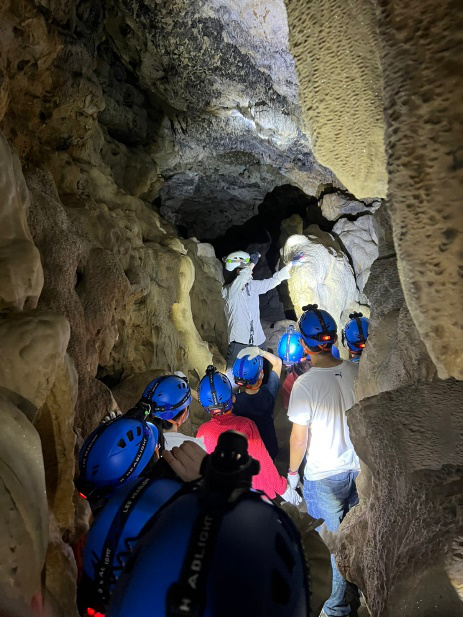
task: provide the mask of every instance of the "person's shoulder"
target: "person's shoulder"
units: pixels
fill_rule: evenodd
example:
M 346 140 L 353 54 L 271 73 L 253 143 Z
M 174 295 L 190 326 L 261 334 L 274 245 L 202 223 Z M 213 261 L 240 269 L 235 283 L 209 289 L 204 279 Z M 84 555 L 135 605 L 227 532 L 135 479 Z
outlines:
M 201 432 L 209 428 L 212 424 L 212 418 L 211 418 L 199 426 L 197 433 L 199 434 Z
M 263 385 L 260 391 L 262 394 L 262 398 L 264 399 L 269 397 L 273 399 L 276 398 L 277 393 L 280 386 L 280 377 L 272 370 L 270 373 L 267 383 Z
M 359 363 L 357 362 L 352 362 L 344 360 L 342 366 L 341 364 L 342 371 L 344 371 L 351 375 L 355 378 L 357 376 L 359 369 Z
M 303 389 L 311 386 L 309 385 L 315 381 L 316 381 L 316 373 L 310 370 L 305 373 L 299 376 L 295 376 L 294 384 L 293 389 L 297 390 L 298 389 Z
M 247 428 L 252 429 L 256 426 L 255 422 L 249 418 L 244 416 L 238 416 L 234 414 L 232 414 L 231 418 L 233 418 L 232 423 L 237 427 L 239 427 L 243 429 Z

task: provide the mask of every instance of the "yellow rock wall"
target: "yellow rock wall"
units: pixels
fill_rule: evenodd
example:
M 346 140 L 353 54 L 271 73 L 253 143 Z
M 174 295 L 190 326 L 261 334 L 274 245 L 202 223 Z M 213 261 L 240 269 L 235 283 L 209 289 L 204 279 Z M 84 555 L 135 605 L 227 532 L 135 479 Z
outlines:
M 382 70 L 381 65 L 375 3 L 369 0 L 311 0 L 286 0 L 290 32 L 290 48 L 295 58 L 300 87 L 300 103 L 306 131 L 312 142 L 314 153 L 318 161 L 332 170 L 345 187 L 358 198 L 373 197 L 385 197 L 387 192 L 387 180 L 384 135 Z
M 386 195 L 383 135 L 387 157 L 388 182 L 387 205 L 393 242 L 374 265 L 365 291 L 372 302 L 371 332 L 367 349 L 361 360 L 356 391 L 361 402 L 347 414 L 352 438 L 364 465 L 358 484 L 361 502 L 347 517 L 341 528 L 342 545 L 336 559 L 345 576 L 362 588 L 373 617 L 462 615 L 461 535 L 463 517 L 461 455 L 461 381 L 463 370 L 461 305 L 463 300 L 462 273 L 463 116 L 462 57 L 463 6 L 456 2 L 382 0 L 361 2 L 287 0 L 291 42 L 299 72 L 301 108 L 317 155 L 358 198 L 369 181 L 366 195 Z
M 400 278 L 408 308 L 441 378 L 452 377 L 463 379 L 463 324 L 460 316 L 463 297 L 462 275 L 463 261 L 463 211 L 461 197 L 463 193 L 463 88 L 461 79 L 463 63 L 461 36 L 463 25 L 463 5 L 449 0 L 440 3 L 416 0 L 412 2 L 389 1 L 380 3 L 379 21 L 384 79 L 384 95 L 389 178 L 388 208 L 391 217 Z

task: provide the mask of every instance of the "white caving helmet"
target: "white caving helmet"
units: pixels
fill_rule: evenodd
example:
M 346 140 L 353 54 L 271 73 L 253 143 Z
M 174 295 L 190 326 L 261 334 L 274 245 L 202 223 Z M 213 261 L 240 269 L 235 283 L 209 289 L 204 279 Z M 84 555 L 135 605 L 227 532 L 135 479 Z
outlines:
M 225 269 L 228 271 L 232 271 L 239 267 L 243 267 L 250 263 L 250 254 L 244 251 L 236 251 L 231 253 L 226 257 L 222 258 L 225 265 Z

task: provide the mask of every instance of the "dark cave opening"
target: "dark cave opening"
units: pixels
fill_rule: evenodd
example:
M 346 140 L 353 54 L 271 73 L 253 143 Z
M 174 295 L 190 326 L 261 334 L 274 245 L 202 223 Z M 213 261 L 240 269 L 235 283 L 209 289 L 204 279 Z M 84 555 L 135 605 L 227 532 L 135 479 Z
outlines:
M 303 220 L 303 229 L 312 224 L 316 224 L 324 231 L 331 231 L 334 224 L 323 216 L 319 207 L 317 198 L 308 196 L 301 189 L 288 184 L 276 187 L 273 191 L 268 193 L 258 208 L 258 213 L 243 224 L 230 227 L 224 235 L 216 238 L 202 240 L 213 245 L 217 256 L 220 259 L 234 250 L 258 250 L 257 245 L 265 245 L 270 244 L 266 253 L 267 262 L 270 268 L 274 270 L 279 257 L 278 239 L 280 234 L 282 221 L 294 214 L 298 214 Z M 257 271 L 255 278 L 259 278 Z

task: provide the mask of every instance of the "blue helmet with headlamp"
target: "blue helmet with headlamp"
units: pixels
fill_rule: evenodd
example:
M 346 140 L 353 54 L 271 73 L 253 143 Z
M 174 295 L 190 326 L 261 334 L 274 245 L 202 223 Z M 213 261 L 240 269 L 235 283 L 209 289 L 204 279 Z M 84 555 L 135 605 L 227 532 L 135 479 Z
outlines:
M 335 320 L 327 311 L 318 308 L 318 304 L 313 304 L 302 307 L 303 313 L 298 322 L 300 333 L 306 345 L 309 349 L 309 353 L 318 353 L 331 350 L 332 345 L 337 341 L 337 325 Z
M 296 364 L 302 360 L 305 354 L 303 346 L 301 342 L 301 334 L 295 330 L 294 326 L 290 325 L 285 333 L 281 337 L 278 346 L 277 352 L 284 364 L 288 366 Z
M 167 375 L 156 378 L 145 387 L 141 400 L 149 409 L 149 413 L 154 416 L 168 421 L 173 419 L 180 413 L 190 406 L 192 399 L 191 391 L 186 379 L 175 375 Z
M 204 408 L 212 415 L 221 415 L 231 410 L 233 403 L 233 393 L 231 384 L 228 378 L 223 374 L 217 371 L 214 366 L 210 365 L 206 370 L 206 374 L 201 380 L 198 387 L 198 393 L 199 401 Z

